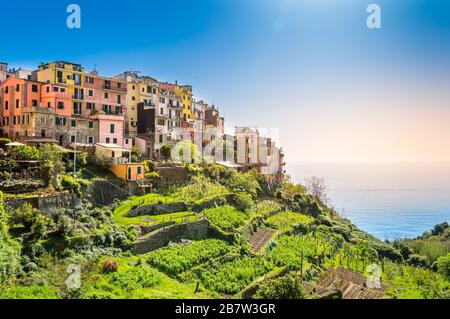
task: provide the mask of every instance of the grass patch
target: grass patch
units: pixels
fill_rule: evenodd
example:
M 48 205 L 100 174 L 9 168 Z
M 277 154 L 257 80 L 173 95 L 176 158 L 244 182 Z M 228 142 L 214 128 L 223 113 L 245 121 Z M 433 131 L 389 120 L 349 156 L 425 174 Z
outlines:
M 210 222 L 213 226 L 225 231 L 239 228 L 240 226 L 244 225 L 246 220 L 247 220 L 248 216 L 245 212 L 240 211 L 235 208 L 231 206 L 223 206 L 221 207 L 206 209 L 202 212 Z
M 208 239 L 210 240 L 199 241 L 195 241 L 191 244 L 184 245 L 182 244 L 178 244 L 166 247 L 150 253 L 149 252 L 147 261 L 152 265 L 165 272 L 172 274 L 178 274 L 206 261 L 220 256 L 225 254 L 232 248 L 226 242 L 214 239 Z
M 297 213 L 288 211 L 284 211 L 277 214 L 269 218 L 268 218 L 267 222 L 271 228 L 273 228 L 282 232 L 287 231 L 293 229 L 297 225 L 308 224 L 314 220 L 312 217 Z
M 89 287 L 83 294 L 83 298 L 94 299 L 202 299 L 214 297 L 214 295 L 204 291 L 195 293 L 196 286 L 195 283 L 191 284 L 183 284 L 171 278 L 148 265 L 141 259 L 137 257 L 122 257 L 117 260 L 118 264 L 118 271 L 113 273 L 106 274 L 101 272 L 100 268 L 95 274 L 91 275 Z

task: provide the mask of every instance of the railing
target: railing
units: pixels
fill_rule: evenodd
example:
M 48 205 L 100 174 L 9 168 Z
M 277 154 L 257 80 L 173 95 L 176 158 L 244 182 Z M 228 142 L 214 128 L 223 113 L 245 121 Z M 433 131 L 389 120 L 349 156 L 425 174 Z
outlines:
M 117 158 L 111 158 L 110 161 L 111 164 L 125 164 L 129 163 L 129 159 L 124 157 L 121 157 Z
M 73 95 L 72 98 L 76 100 L 84 100 L 84 95 Z
M 125 93 L 127 92 L 127 88 L 125 87 L 126 88 L 115 86 L 107 85 L 103 85 L 103 89 L 108 90 L 110 90 L 117 91 Z

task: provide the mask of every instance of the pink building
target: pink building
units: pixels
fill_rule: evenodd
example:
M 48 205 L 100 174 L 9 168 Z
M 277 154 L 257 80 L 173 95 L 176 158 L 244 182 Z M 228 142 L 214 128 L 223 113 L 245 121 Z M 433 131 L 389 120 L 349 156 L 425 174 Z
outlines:
M 127 82 L 116 79 L 103 77 L 100 77 L 96 71 L 87 74 L 85 87 L 86 105 L 85 115 L 91 119 L 100 121 L 99 122 L 98 143 L 113 144 L 123 146 L 124 142 L 124 126 L 126 107 Z

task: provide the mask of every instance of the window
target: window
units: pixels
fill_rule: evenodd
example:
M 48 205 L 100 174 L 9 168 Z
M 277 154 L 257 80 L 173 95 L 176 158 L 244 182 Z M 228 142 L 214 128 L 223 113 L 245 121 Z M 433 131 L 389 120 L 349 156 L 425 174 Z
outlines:
M 48 108 L 51 108 L 51 102 L 48 102 L 47 105 Z
M 9 92 L 9 88 L 7 85 L 5 88 L 5 94 L 8 94 Z
M 55 87 L 53 88 L 54 92 L 59 92 L 59 88 L 57 87 Z
M 137 173 L 138 175 L 142 174 L 142 167 L 141 166 L 137 166 Z
M 159 103 L 165 104 L 165 98 L 161 97 L 160 97 L 159 101 L 161 102 Z
M 9 108 L 9 102 L 7 101 L 5 101 L 5 110 L 8 110 Z
M 132 88 L 132 90 L 135 90 L 135 85 L 133 85 Z
M 46 92 L 49 93 L 50 92 L 50 88 L 48 85 L 46 88 Z
M 113 144 L 117 144 L 118 142 L 117 138 L 113 138 Z
M 40 120 L 40 124 L 46 124 L 47 122 L 47 117 L 41 117 Z
M 58 126 L 62 125 L 62 118 L 58 117 L 56 117 L 55 120 L 55 125 L 59 125 Z
M 18 83 L 16 86 L 16 91 L 19 92 L 20 90 L 20 86 Z
M 65 105 L 64 107 L 64 102 L 58 102 L 58 106 L 57 104 L 58 109 L 64 109 Z
M 129 139 L 125 139 L 125 144 L 128 145 L 129 143 Z
M 132 96 L 132 101 L 135 101 L 136 100 L 135 96 Z
M 119 95 L 117 95 L 117 103 L 120 104 L 121 104 L 121 96 Z
M 113 134 L 115 133 L 115 124 L 110 124 L 110 133 Z
M 71 127 L 76 127 L 77 125 L 77 121 L 74 119 L 72 119 L 71 122 Z
M 17 124 L 20 124 L 20 116 L 17 116 Z
M 66 91 L 65 88 L 60 88 L 60 92 L 63 93 L 67 92 Z
M 90 129 L 94 128 L 94 122 L 92 121 L 88 121 L 88 128 L 92 128 Z
M 87 108 L 87 109 L 91 110 L 95 109 L 95 103 L 90 103 L 89 101 L 86 106 Z
M 106 143 L 109 144 L 110 143 L 110 139 L 108 136 L 106 139 Z
M 36 100 L 32 100 L 32 105 L 33 107 L 37 107 L 38 101 Z
M 162 108 L 160 108 L 160 114 L 163 115 L 164 113 L 164 109 Z
M 32 85 L 32 92 L 38 92 L 38 86 L 36 85 Z
M 76 141 L 76 136 L 75 135 L 71 135 L 70 140 L 71 138 L 71 143 L 75 143 Z
M 104 98 L 107 99 L 109 98 L 109 93 L 104 93 Z
M 163 143 L 163 135 L 159 135 L 159 143 Z
M 82 112 L 81 107 L 81 103 L 74 102 L 73 105 L 73 111 L 75 115 L 81 115 Z
M 88 90 L 88 96 L 92 97 L 93 95 L 93 91 L 92 90 Z
M 20 102 L 18 98 L 16 101 L 16 108 L 19 108 Z
M 87 141 L 88 144 L 94 144 L 94 137 L 90 136 L 88 136 Z

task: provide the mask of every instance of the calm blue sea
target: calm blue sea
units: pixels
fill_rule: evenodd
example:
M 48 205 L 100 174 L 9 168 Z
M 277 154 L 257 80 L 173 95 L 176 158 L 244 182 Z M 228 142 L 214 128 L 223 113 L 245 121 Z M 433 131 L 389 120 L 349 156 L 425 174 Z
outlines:
M 314 175 L 324 178 L 329 190 L 330 204 L 345 216 L 362 229 L 381 239 L 393 239 L 409 237 L 415 237 L 431 229 L 434 225 L 450 220 L 450 164 L 406 163 L 311 163 L 289 162 L 287 166 L 287 172 L 295 182 L 303 182 L 305 178 Z

